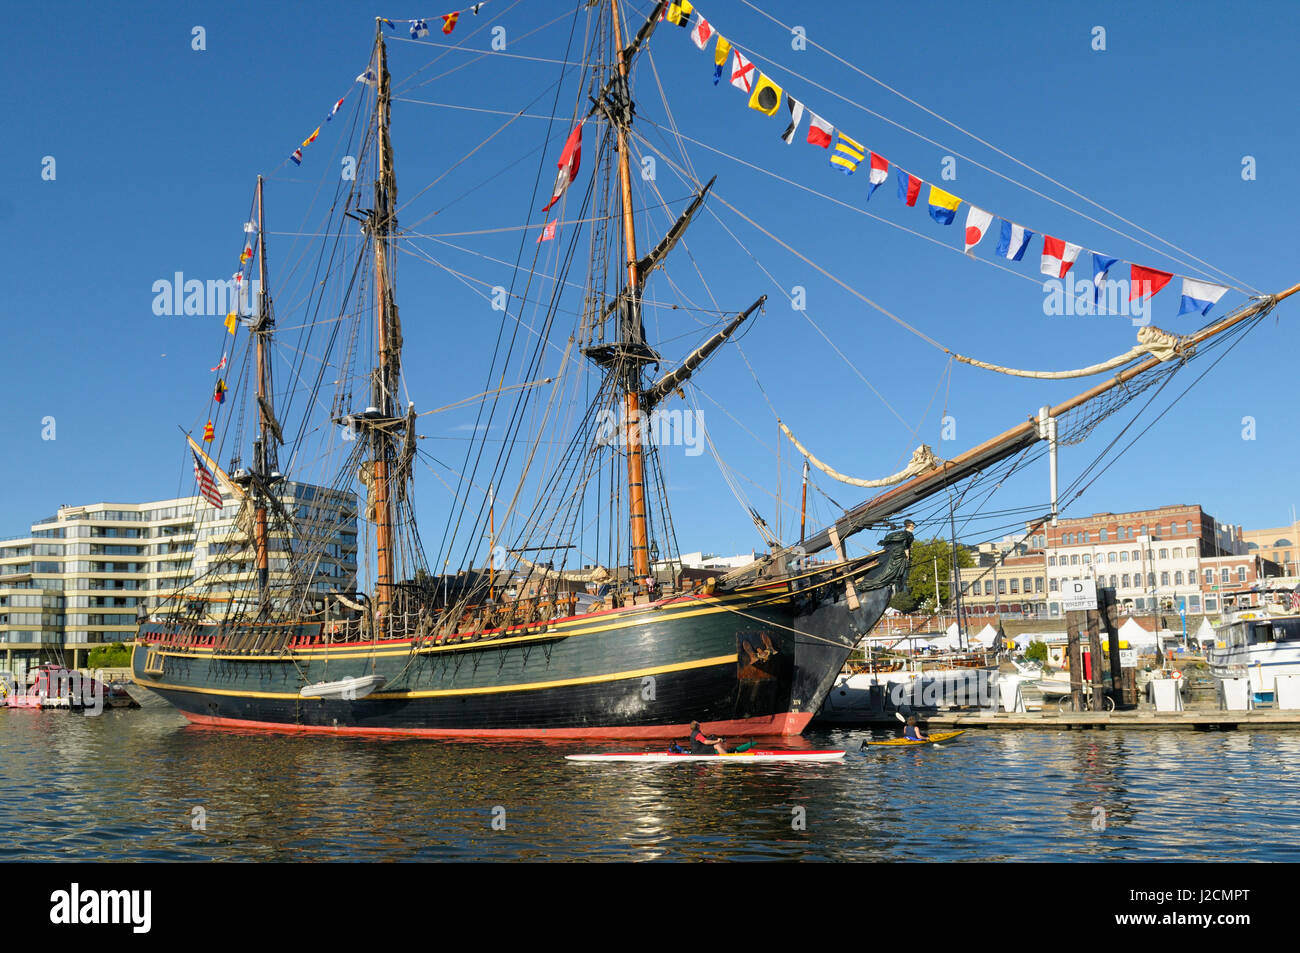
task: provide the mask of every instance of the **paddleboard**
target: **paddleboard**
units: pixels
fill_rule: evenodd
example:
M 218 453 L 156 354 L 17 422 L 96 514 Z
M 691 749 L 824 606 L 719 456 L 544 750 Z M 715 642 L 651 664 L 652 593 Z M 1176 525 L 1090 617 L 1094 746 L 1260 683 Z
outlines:
M 703 754 L 651 752 L 631 752 L 567 755 L 566 760 L 585 762 L 661 763 L 714 761 L 728 763 L 783 762 L 825 762 L 842 760 L 846 754 L 845 750 L 813 750 L 791 751 L 752 749 L 748 751 L 722 754 Z
M 870 746 L 920 746 L 950 740 L 966 732 L 962 730 L 932 733 L 927 740 L 913 740 L 902 738 L 865 742 Z

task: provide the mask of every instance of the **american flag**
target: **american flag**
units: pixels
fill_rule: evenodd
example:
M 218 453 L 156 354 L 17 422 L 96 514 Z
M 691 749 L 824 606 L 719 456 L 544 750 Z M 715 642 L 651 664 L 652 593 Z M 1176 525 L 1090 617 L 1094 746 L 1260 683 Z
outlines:
M 1294 610 L 1300 611 L 1300 587 L 1299 587 L 1291 593 L 1291 608 Z
M 192 450 L 195 466 L 195 474 L 198 482 L 201 495 L 217 509 L 223 508 L 224 501 L 211 475 L 203 465 L 197 454 Z

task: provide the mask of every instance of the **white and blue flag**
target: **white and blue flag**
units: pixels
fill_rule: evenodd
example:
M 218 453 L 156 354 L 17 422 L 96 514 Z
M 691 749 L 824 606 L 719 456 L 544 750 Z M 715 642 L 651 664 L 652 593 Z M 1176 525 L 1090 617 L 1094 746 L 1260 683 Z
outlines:
M 1000 237 L 996 252 L 1001 257 L 1014 261 L 1020 261 L 1034 233 L 1022 226 L 1000 218 Z

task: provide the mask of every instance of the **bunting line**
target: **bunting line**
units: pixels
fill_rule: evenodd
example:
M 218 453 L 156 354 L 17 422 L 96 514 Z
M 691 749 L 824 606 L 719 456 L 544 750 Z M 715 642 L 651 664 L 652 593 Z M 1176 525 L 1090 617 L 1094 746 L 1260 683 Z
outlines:
M 790 116 L 782 140 L 789 145 L 805 112 L 809 117 L 808 143 L 829 150 L 831 167 L 850 175 L 870 155 L 867 200 L 887 178 L 890 164 L 886 158 L 870 150 L 818 114 L 754 65 L 734 43 L 724 38 L 715 25 L 685 1 L 670 4 L 660 19 L 686 29 L 697 49 L 707 53 L 710 40 L 715 37 L 713 80 L 717 86 L 730 53 L 732 85 L 749 95 L 749 107 L 770 116 L 778 114 L 783 96 Z M 898 198 L 906 207 L 916 205 L 923 186 L 929 185 L 927 207 L 930 217 L 940 225 L 952 225 L 961 205 L 967 205 L 967 222 L 963 234 L 964 253 L 970 255 L 983 240 L 995 216 L 936 185 L 895 166 Z M 1182 278 L 1183 292 L 1179 315 L 1199 311 L 1204 317 L 1228 290 L 1227 286 L 1130 263 L 1130 301 L 1142 301 L 1154 296 L 1176 277 Z M 1066 276 L 1085 249 L 1080 245 L 1043 233 L 1041 274 L 1060 280 Z M 995 254 L 1010 261 L 1021 261 L 1035 231 L 1000 216 L 1000 238 Z M 1091 250 L 1094 262 L 1094 302 L 1099 304 L 1109 269 L 1120 259 Z

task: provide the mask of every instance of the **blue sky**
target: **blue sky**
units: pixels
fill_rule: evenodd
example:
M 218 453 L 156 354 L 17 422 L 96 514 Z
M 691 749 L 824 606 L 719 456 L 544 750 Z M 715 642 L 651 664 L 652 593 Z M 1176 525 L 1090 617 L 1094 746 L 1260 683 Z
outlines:
M 0 536 L 15 535 L 62 504 L 164 497 L 194 490 L 178 428 L 201 427 L 224 338 L 218 318 L 155 316 L 152 284 L 177 272 L 203 279 L 229 276 L 256 175 L 266 174 L 272 266 L 296 285 L 276 292 L 286 326 L 304 279 L 289 266 L 312 251 L 302 232 L 320 222 L 319 182 L 339 166 L 345 128 L 354 118 L 377 12 L 399 21 L 447 10 L 326 4 L 57 5 L 11 9 L 2 43 L 8 68 L 0 223 L 6 272 L 0 376 L 7 453 L 1 467 Z M 1300 70 L 1288 42 L 1300 27 L 1300 6 L 1254 3 L 1251 16 L 1222 17 L 1214 4 L 760 4 L 756 6 L 804 29 L 810 40 L 1024 162 L 1257 289 L 1274 292 L 1300 281 L 1293 175 L 1300 137 L 1291 121 Z M 709 431 L 751 503 L 773 523 L 779 481 L 788 529 L 797 500 L 798 454 L 778 438 L 772 406 L 808 446 L 842 472 L 870 478 L 893 472 L 922 440 L 947 458 L 1085 386 L 1006 379 L 948 359 L 713 200 L 648 291 L 653 304 L 741 309 L 763 293 L 769 303 L 741 343 L 750 366 L 728 347 L 697 378 Z M 831 172 L 822 149 L 779 141 L 785 119 L 749 111 L 739 90 L 711 84 L 711 59 L 677 29 L 661 28 L 637 68 L 638 134 L 670 146 L 661 82 L 678 132 L 721 151 L 686 144 L 691 168 L 726 201 L 826 271 L 950 349 L 1004 365 L 1050 370 L 1095 363 L 1132 346 L 1135 331 L 1127 317 L 1046 317 L 1036 237 L 1022 262 L 995 269 L 989 240 L 969 259 L 958 254 L 965 208 L 947 229 L 896 202 L 892 179 L 866 203 L 866 176 Z M 1070 515 L 1189 502 L 1249 529 L 1288 522 L 1299 453 L 1293 432 L 1298 359 L 1294 298 L 1244 340 L 1069 510 Z M 857 140 L 928 181 L 939 181 L 946 156 L 957 175 L 945 188 L 984 209 L 1127 261 L 1194 275 L 1190 265 L 1143 246 L 1167 247 L 956 131 L 818 49 L 792 50 L 790 33 L 738 0 L 714 0 L 697 8 L 784 87 Z M 547 191 L 578 91 L 570 75 L 559 91 L 560 123 L 521 119 L 464 165 L 448 170 L 503 122 L 498 115 L 398 100 L 392 123 L 404 223 L 470 250 L 424 242 L 445 266 L 489 284 L 505 283 L 519 246 L 519 231 L 459 235 L 543 222 L 533 188 Z M 394 40 L 389 65 L 406 98 L 504 111 L 548 112 L 571 24 L 563 2 L 495 0 L 452 34 L 463 50 Z M 481 390 L 496 319 L 477 288 L 409 255 L 398 264 L 411 393 L 419 409 L 440 406 Z M 734 552 L 760 543 L 711 459 L 665 449 L 680 549 Z M 651 307 L 646 324 L 676 358 L 715 326 L 685 310 Z M 472 414 L 428 417 L 426 449 L 447 461 L 460 455 Z M 671 206 L 641 216 L 647 246 L 664 230 L 690 190 L 661 167 L 658 184 Z M 1045 463 L 1005 486 L 995 506 L 1039 505 L 1047 498 Z M 1184 334 L 1201 322 L 1178 317 L 1178 278 L 1153 300 L 1154 324 Z M 296 169 L 283 160 L 344 92 L 349 102 Z M 420 480 L 421 517 L 438 527 L 449 506 L 439 481 Z M 1101 446 L 1063 450 L 1063 483 L 1071 480 Z M 491 26 L 505 26 L 509 58 L 465 54 L 488 50 Z M 847 505 L 861 492 L 821 480 L 828 495 Z M 784 294 L 804 287 L 808 310 L 794 311 Z M 940 440 L 944 412 L 956 419 L 956 440 Z M 978 162 L 1067 205 L 1062 206 L 979 167 Z M 1231 290 L 1211 317 L 1245 300 Z M 206 50 L 192 49 L 193 27 L 204 27 Z M 45 417 L 55 418 L 56 440 L 42 440 Z M 1092 49 L 1096 26 L 1105 28 L 1106 50 Z M 53 182 L 41 178 L 45 156 L 56 162 Z M 1245 156 L 1253 157 L 1257 177 L 1242 179 Z M 1242 439 L 1244 417 L 1254 418 L 1254 440 Z M 837 515 L 821 501 L 812 522 Z M 578 180 L 589 182 L 593 145 Z M 540 260 L 552 270 L 557 242 Z

